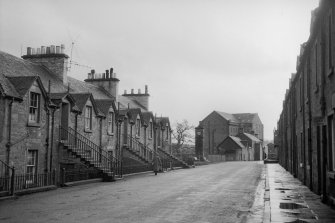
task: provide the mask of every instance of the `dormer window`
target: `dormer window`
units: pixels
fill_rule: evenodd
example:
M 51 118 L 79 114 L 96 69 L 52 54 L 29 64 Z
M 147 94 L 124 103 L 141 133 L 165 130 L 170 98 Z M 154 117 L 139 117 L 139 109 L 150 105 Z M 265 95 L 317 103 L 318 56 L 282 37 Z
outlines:
M 108 117 L 108 134 L 113 134 L 114 132 L 114 114 L 113 112 L 109 112 Z
M 85 111 L 85 129 L 88 130 L 92 130 L 92 107 L 90 106 L 86 106 Z
M 30 92 L 30 96 L 29 111 L 29 122 L 32 123 L 39 123 L 40 119 L 40 94 L 34 92 Z

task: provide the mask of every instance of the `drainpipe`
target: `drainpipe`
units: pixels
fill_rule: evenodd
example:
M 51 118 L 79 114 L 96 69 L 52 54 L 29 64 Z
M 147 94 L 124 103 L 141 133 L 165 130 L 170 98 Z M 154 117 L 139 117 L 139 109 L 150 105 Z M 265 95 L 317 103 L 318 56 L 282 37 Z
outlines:
M 48 166 L 49 150 L 49 146 L 50 130 L 50 111 L 47 107 L 45 108 L 47 115 L 47 134 L 45 148 L 46 146 L 45 161 L 45 170 L 44 170 L 46 174 L 48 171 Z
M 100 125 L 99 128 L 99 154 L 100 152 L 99 156 L 99 160 L 101 163 L 102 155 L 102 117 L 100 117 L 99 124 Z
M 8 114 L 8 123 L 7 127 L 8 134 L 6 148 L 7 148 L 6 161 L 7 165 L 9 165 L 10 159 L 11 140 L 11 123 L 12 119 L 11 121 L 12 111 L 12 105 L 14 100 L 12 97 L 12 99 L 9 103 L 8 109 L 9 107 Z
M 51 140 L 50 153 L 50 165 L 49 169 L 52 170 L 53 157 L 53 153 L 54 137 L 54 119 L 56 108 L 54 108 L 52 109 L 51 124 L 51 138 L 50 142 Z
M 77 146 L 77 136 L 78 130 L 77 132 L 78 126 L 78 117 L 79 113 L 77 111 L 75 114 L 75 146 Z

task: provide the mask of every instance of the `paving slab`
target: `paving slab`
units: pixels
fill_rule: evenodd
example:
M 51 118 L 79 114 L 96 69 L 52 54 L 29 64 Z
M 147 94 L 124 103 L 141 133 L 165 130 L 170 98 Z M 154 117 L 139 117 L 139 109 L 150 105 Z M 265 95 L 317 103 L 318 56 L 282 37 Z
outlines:
M 335 210 L 321 202 L 320 197 L 311 191 L 297 179 L 295 178 L 279 164 L 266 164 L 266 172 L 267 174 L 266 179 L 268 187 L 269 198 L 270 220 L 264 222 L 316 222 L 335 223 Z

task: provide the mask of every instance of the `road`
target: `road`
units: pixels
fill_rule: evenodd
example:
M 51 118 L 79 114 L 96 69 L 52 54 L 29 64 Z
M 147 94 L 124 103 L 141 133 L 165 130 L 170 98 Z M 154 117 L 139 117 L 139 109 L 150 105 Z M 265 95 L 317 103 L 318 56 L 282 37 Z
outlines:
M 68 222 L 109 222 L 116 223 L 120 222 L 157 223 L 170 223 L 181 222 L 204 223 L 209 222 L 213 223 L 244 222 L 250 221 L 250 217 L 254 218 L 253 214 L 260 216 L 261 203 L 253 202 L 260 199 L 261 178 L 264 165 L 258 162 L 225 162 L 188 169 L 176 170 L 157 174 L 147 174 L 128 177 L 120 181 L 95 183 L 72 187 L 62 188 L 52 191 L 23 196 L 15 200 L 0 201 L 0 222 Z

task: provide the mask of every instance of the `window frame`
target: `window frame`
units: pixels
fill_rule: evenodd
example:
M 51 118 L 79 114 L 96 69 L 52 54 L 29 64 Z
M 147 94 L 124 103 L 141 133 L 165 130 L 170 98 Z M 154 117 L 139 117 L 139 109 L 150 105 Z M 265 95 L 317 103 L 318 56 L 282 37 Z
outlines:
M 151 120 L 149 123 L 149 134 L 148 135 L 149 139 L 152 139 L 153 137 L 153 123 Z
M 36 179 L 38 163 L 38 150 L 28 150 L 27 153 L 26 171 L 26 178 L 25 180 L 27 185 L 34 183 Z M 30 164 L 30 157 L 32 158 L 33 162 L 34 163 Z M 28 171 L 28 169 L 32 169 L 32 171 Z M 32 154 L 31 156 L 29 155 Z
M 168 141 L 169 137 L 169 126 L 170 125 L 166 124 L 166 132 L 165 137 L 166 135 L 165 140 Z
M 30 91 L 29 96 L 29 106 L 28 119 L 28 123 L 37 124 L 41 123 L 40 122 L 40 108 L 41 94 L 36 92 Z M 36 103 L 32 104 L 33 100 L 34 102 Z M 35 119 L 32 119 L 32 117 L 35 117 Z M 36 100 L 35 98 L 36 95 Z M 34 97 L 34 100 L 33 99 Z
M 141 133 L 141 121 L 138 117 L 136 120 L 136 137 L 140 137 Z
M 92 131 L 93 119 L 93 107 L 88 105 L 86 105 L 85 108 L 85 130 L 88 131 Z
M 109 111 L 108 113 L 107 128 L 107 133 L 110 135 L 114 135 L 114 128 L 115 118 L 114 113 L 113 111 Z

